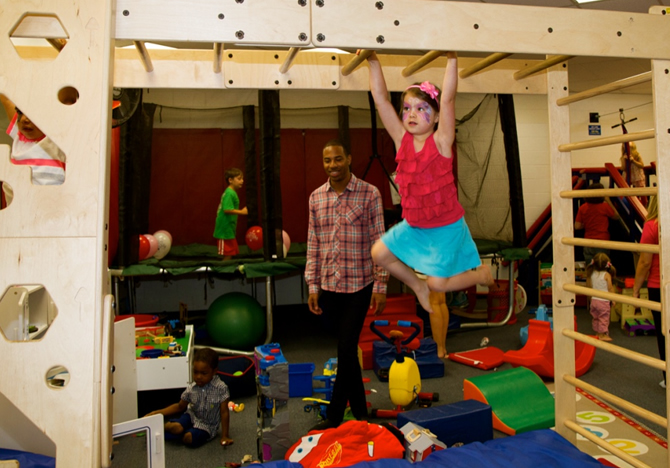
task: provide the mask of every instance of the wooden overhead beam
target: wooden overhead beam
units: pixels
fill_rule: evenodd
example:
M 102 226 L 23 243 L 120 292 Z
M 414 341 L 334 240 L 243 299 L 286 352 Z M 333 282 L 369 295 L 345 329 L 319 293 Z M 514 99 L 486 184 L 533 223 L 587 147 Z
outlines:
M 294 0 L 278 0 L 271 2 L 222 2 L 214 0 L 202 0 L 189 4 L 188 15 L 184 14 L 183 2 L 116 0 L 115 38 L 119 40 L 167 41 L 241 44 L 290 47 L 333 47 L 348 50 L 365 49 L 388 50 L 451 50 L 490 53 L 494 50 L 499 52 L 550 55 L 567 55 L 670 59 L 670 32 L 668 15 L 479 3 L 418 0 L 396 0 L 361 4 L 360 0 L 326 1 L 317 6 L 312 2 L 298 2 Z M 417 34 L 416 24 L 421 24 L 421 34 Z
M 462 79 L 466 78 L 512 55 L 508 53 L 495 53 L 490 55 L 484 59 L 469 67 L 460 71 L 458 76 Z
M 343 91 L 369 91 L 368 67 L 346 76 L 341 74 L 339 68 L 350 60 L 353 55 L 314 51 L 299 53 L 286 74 L 280 73 L 280 67 L 286 51 L 265 51 L 224 48 L 220 74 L 213 71 L 212 50 L 185 50 L 151 49 L 151 56 L 154 72 L 147 74 L 137 57 L 137 52 L 128 48 L 116 48 L 115 53 L 114 86 L 132 88 L 188 88 L 195 89 L 250 88 L 273 89 L 281 88 L 334 90 Z M 528 65 L 528 60 L 508 59 L 493 66 L 485 73 L 473 76 L 459 84 L 459 93 L 479 93 L 546 94 L 546 77 L 542 73 L 519 82 L 512 78 L 512 73 Z M 379 58 L 384 68 L 389 91 L 401 91 L 417 80 L 439 83 L 443 80 L 446 57 L 441 57 L 412 76 L 405 79 L 400 72 L 417 59 L 409 55 L 392 55 L 380 54 Z M 54 49 L 43 47 L 21 49 L 21 55 L 39 56 L 39 52 L 55 54 Z M 480 60 L 472 57 L 459 57 L 459 66 L 468 67 Z

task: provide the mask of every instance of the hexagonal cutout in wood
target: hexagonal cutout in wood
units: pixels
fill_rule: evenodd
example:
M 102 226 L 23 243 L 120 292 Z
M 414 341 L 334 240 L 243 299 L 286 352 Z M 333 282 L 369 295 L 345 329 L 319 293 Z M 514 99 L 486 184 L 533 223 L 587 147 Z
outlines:
M 44 14 L 26 13 L 20 18 L 12 29 L 9 36 L 17 52 L 22 58 L 38 60 L 49 59 L 53 60 L 66 45 L 69 37 L 63 25 L 59 19 L 55 14 Z M 38 47 L 50 45 L 52 47 Z

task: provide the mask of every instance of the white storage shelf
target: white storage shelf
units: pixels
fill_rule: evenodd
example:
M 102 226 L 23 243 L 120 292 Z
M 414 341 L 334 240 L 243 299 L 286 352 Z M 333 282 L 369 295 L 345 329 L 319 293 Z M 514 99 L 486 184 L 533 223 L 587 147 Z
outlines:
M 188 344 L 184 351 L 186 356 L 176 357 L 172 357 L 168 359 L 143 359 L 137 360 L 137 391 L 166 389 L 177 388 L 184 388 L 192 381 L 191 372 L 193 355 L 194 337 L 193 325 L 186 325 L 186 332 L 188 336 Z

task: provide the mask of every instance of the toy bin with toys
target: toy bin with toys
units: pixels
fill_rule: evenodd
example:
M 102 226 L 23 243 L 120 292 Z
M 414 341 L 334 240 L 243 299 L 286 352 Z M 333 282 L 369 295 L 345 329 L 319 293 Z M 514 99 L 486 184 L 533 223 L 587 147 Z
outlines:
M 193 325 L 186 325 L 182 337 L 166 335 L 164 326 L 155 325 L 153 326 L 136 328 L 137 386 L 137 391 L 179 388 L 185 388 L 191 381 L 191 372 L 194 343 L 194 334 Z M 145 357 L 150 350 L 156 357 Z

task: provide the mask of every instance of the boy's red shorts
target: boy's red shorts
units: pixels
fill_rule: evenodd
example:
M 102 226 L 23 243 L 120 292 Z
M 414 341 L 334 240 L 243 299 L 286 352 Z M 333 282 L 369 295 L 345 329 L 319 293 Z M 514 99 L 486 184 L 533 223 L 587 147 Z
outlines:
M 218 254 L 225 256 L 234 256 L 239 254 L 239 248 L 236 239 L 218 239 Z

